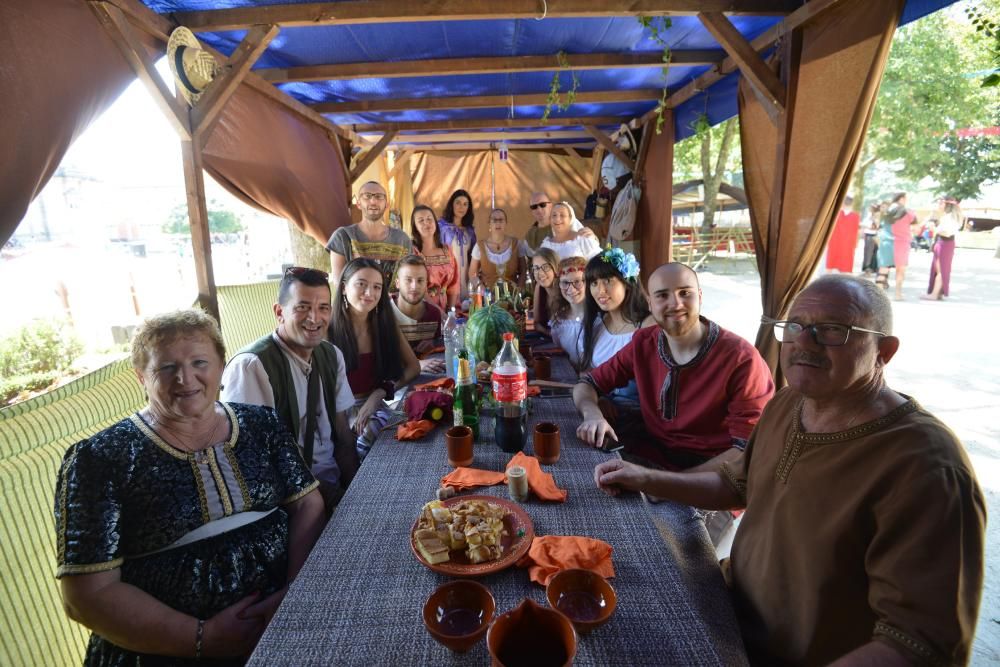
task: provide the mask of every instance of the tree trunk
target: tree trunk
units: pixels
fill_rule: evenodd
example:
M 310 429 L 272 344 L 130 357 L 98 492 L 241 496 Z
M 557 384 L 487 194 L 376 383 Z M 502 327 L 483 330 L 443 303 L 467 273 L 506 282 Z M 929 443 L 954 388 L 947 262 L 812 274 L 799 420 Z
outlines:
M 735 133 L 736 119 L 730 119 L 722 125 L 723 131 L 715 166 L 714 173 L 711 167 L 711 132 L 706 132 L 702 139 L 701 156 L 704 184 L 704 201 L 702 231 L 707 233 L 714 223 L 719 188 L 722 182 L 732 146 L 732 140 Z
M 288 226 L 292 253 L 295 265 L 304 267 L 313 268 L 328 272 L 331 268 L 329 253 L 324 246 L 302 231 L 294 223 L 287 221 Z
M 867 171 L 876 161 L 876 157 L 870 157 L 862 161 L 857 168 L 854 175 L 852 187 L 853 195 L 853 210 L 863 216 L 865 210 L 864 191 Z

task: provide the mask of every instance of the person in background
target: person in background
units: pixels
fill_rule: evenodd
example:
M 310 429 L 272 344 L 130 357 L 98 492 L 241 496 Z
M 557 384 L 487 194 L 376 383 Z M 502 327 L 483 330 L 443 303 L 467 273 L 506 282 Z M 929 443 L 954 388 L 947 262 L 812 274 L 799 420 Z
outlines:
M 526 259 L 528 255 L 527 248 L 524 242 L 505 234 L 507 223 L 507 215 L 503 209 L 496 208 L 490 212 L 488 237 L 478 242 L 472 250 L 468 279 L 489 289 L 501 278 L 512 283 L 523 285 L 525 273 Z
M 933 247 L 933 260 L 929 280 L 927 293 L 920 298 L 927 300 L 941 300 L 949 295 L 951 270 L 955 249 L 955 237 L 961 227 L 962 219 L 961 211 L 956 200 L 950 199 L 944 199 L 938 204 L 937 217 L 930 220 L 934 225 L 935 239 Z
M 359 459 L 364 459 L 381 430 L 392 416 L 384 400 L 393 398 L 397 388 L 407 384 L 420 374 L 420 364 L 403 336 L 393 314 L 392 307 L 379 265 L 371 259 L 354 259 L 346 265 L 334 296 L 333 315 L 329 329 L 329 340 L 343 352 L 349 382 L 356 401 L 349 413 L 349 423 L 355 434 Z
M 142 324 L 132 340 L 131 363 L 149 401 L 140 411 L 67 449 L 57 478 L 54 507 L 59 581 L 66 615 L 92 631 L 84 659 L 84 665 L 243 665 L 305 561 L 325 523 L 322 498 L 290 432 L 272 408 L 216 401 L 226 355 L 218 323 L 201 310 L 191 309 L 154 316 Z
M 560 295 L 557 277 L 560 259 L 554 251 L 545 247 L 540 247 L 535 253 L 531 260 L 531 270 L 535 280 L 535 287 L 533 301 L 535 330 L 546 336 L 550 335 L 548 324 L 553 307 Z
M 916 220 L 914 214 L 906 209 L 907 193 L 901 192 L 894 195 L 883 217 L 879 237 L 879 270 L 876 283 L 888 290 L 888 275 L 890 267 L 895 269 L 895 300 L 900 301 L 904 299 L 902 289 L 907 269 L 912 235 L 911 226 Z
M 826 272 L 853 273 L 853 265 L 855 252 L 859 234 L 860 218 L 857 212 L 853 211 L 853 200 L 852 196 L 846 196 L 837 217 L 828 243 L 826 259 Z
M 580 225 L 570 204 L 564 201 L 553 205 L 550 217 L 552 236 L 544 239 L 539 247 L 552 249 L 562 259 L 569 257 L 581 256 L 588 260 L 600 252 L 600 246 L 592 232 L 574 231 L 574 225 Z
M 474 214 L 471 196 L 467 191 L 460 189 L 453 192 L 448 201 L 442 217 L 438 222 L 440 237 L 446 247 L 450 248 L 458 264 L 460 285 L 459 299 L 464 299 L 469 296 L 466 282 L 472 249 L 477 244 L 477 238 L 474 226 Z
M 226 366 L 222 379 L 222 400 L 233 403 L 243 403 L 274 408 L 298 444 L 319 483 L 328 513 L 332 513 L 358 468 L 359 462 L 347 415 L 354 402 L 341 351 L 325 339 L 332 314 L 331 290 L 326 273 L 312 268 L 290 267 L 284 272 L 273 308 L 277 323 L 276 329 L 234 355 Z
M 957 436 L 914 400 L 888 387 L 884 370 L 899 348 L 900 339 L 892 335 L 892 306 L 885 292 L 865 279 L 834 274 L 815 280 L 795 298 L 786 321 L 770 321 L 781 344 L 780 363 L 788 383 L 767 405 L 742 454 L 713 471 L 677 473 L 651 470 L 616 460 L 599 463 L 594 472 L 596 484 L 612 496 L 623 490 L 638 490 L 705 509 L 746 508 L 724 570 L 751 665 L 965 665 L 969 660 L 982 591 L 984 564 L 985 502 L 971 464 Z
M 411 255 L 401 259 L 397 267 L 396 286 L 398 293 L 395 301 L 391 301 L 393 313 L 403 335 L 417 356 L 426 355 L 435 347 L 442 335 L 441 325 L 443 314 L 439 308 L 425 299 L 428 279 L 428 271 L 423 256 Z M 444 360 L 439 358 L 420 359 L 421 372 L 429 374 L 437 374 L 444 372 Z
M 581 257 L 572 257 L 559 261 L 557 282 L 561 293 L 554 306 L 549 324 L 553 342 L 566 352 L 568 358 L 575 369 L 579 370 L 583 346 L 582 325 L 586 292 L 585 268 L 588 261 Z
M 433 209 L 424 205 L 416 205 L 411 215 L 411 235 L 413 240 L 414 252 L 424 258 L 428 275 L 426 300 L 444 311 L 457 306 L 463 280 L 457 261 L 450 247 L 442 242 L 439 228 Z
M 881 217 L 881 205 L 877 203 L 869 206 L 867 214 L 862 224 L 864 239 L 863 260 L 862 269 L 865 275 L 872 275 L 878 272 L 878 239 L 879 221 Z
M 539 248 L 543 240 L 551 236 L 550 215 L 554 201 L 547 193 L 540 191 L 532 193 L 529 199 L 529 208 L 532 214 L 534 221 L 526 233 L 524 241 L 527 246 L 529 258 Z M 582 231 L 586 235 L 596 233 L 584 225 L 578 220 L 574 220 L 571 224 L 572 231 Z
M 331 278 L 334 283 L 338 282 L 345 264 L 355 258 L 361 257 L 376 260 L 387 284 L 391 284 L 396 262 L 402 257 L 412 253 L 412 241 L 402 230 L 387 226 L 383 220 L 388 203 L 386 191 L 378 182 L 368 181 L 359 188 L 356 204 L 362 213 L 362 222 L 337 229 L 331 237 L 326 246 L 331 255 Z

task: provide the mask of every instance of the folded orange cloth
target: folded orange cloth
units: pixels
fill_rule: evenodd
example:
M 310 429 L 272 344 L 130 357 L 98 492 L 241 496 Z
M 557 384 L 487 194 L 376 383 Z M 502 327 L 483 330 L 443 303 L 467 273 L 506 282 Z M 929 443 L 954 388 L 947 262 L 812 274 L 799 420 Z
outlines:
M 445 377 L 430 381 L 426 383 L 413 386 L 414 391 L 442 389 L 453 389 L 455 385 L 455 381 L 451 378 Z
M 474 468 L 462 467 L 458 467 L 441 479 L 441 486 L 452 486 L 457 492 L 482 486 L 491 486 L 505 482 L 505 474 L 500 472 L 482 470 Z
M 538 396 L 541 392 L 541 388 L 537 386 L 527 386 L 527 396 Z
M 420 420 L 408 421 L 398 426 L 396 436 L 399 441 L 420 439 L 429 433 L 437 425 L 433 420 Z
M 568 492 L 557 487 L 551 474 L 543 472 L 536 457 L 527 455 L 522 452 L 518 452 L 507 465 L 508 470 L 511 466 L 519 465 L 525 468 L 529 487 L 532 492 L 541 500 L 563 502 L 567 499 Z
M 610 544 L 597 539 L 579 536 L 547 536 L 535 536 L 527 554 L 517 564 L 528 569 L 531 580 L 544 586 L 548 584 L 550 578 L 561 570 L 579 568 L 591 570 L 605 578 L 611 578 L 615 576 L 612 560 L 612 548 Z

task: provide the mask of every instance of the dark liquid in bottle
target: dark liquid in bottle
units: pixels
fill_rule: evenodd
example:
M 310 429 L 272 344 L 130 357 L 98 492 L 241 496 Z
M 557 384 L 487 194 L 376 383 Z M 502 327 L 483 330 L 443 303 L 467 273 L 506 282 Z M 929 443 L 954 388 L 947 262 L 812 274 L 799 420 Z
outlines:
M 596 620 L 600 617 L 604 607 L 604 599 L 583 591 L 569 591 L 561 594 L 556 602 L 556 608 L 567 615 L 571 620 L 586 621 Z
M 446 610 L 438 609 L 438 619 L 440 631 L 445 634 L 455 636 L 462 636 L 470 634 L 480 627 L 482 619 L 482 612 L 470 609 L 465 609 L 459 608 Z
M 495 441 L 504 452 L 515 453 L 523 450 L 525 442 L 526 422 L 526 417 L 522 416 L 504 416 L 501 414 L 497 414 L 495 420 Z

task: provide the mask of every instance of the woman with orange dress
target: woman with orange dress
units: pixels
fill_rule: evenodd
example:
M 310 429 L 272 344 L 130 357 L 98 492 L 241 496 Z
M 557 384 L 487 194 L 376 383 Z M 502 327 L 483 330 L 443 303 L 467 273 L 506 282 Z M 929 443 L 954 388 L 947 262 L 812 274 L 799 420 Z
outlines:
M 461 283 L 458 264 L 452 250 L 442 242 L 435 212 L 427 205 L 416 205 L 411 215 L 411 235 L 416 253 L 424 258 L 428 273 L 428 285 L 425 300 L 437 306 L 444 312 L 457 305 L 461 287 Z

